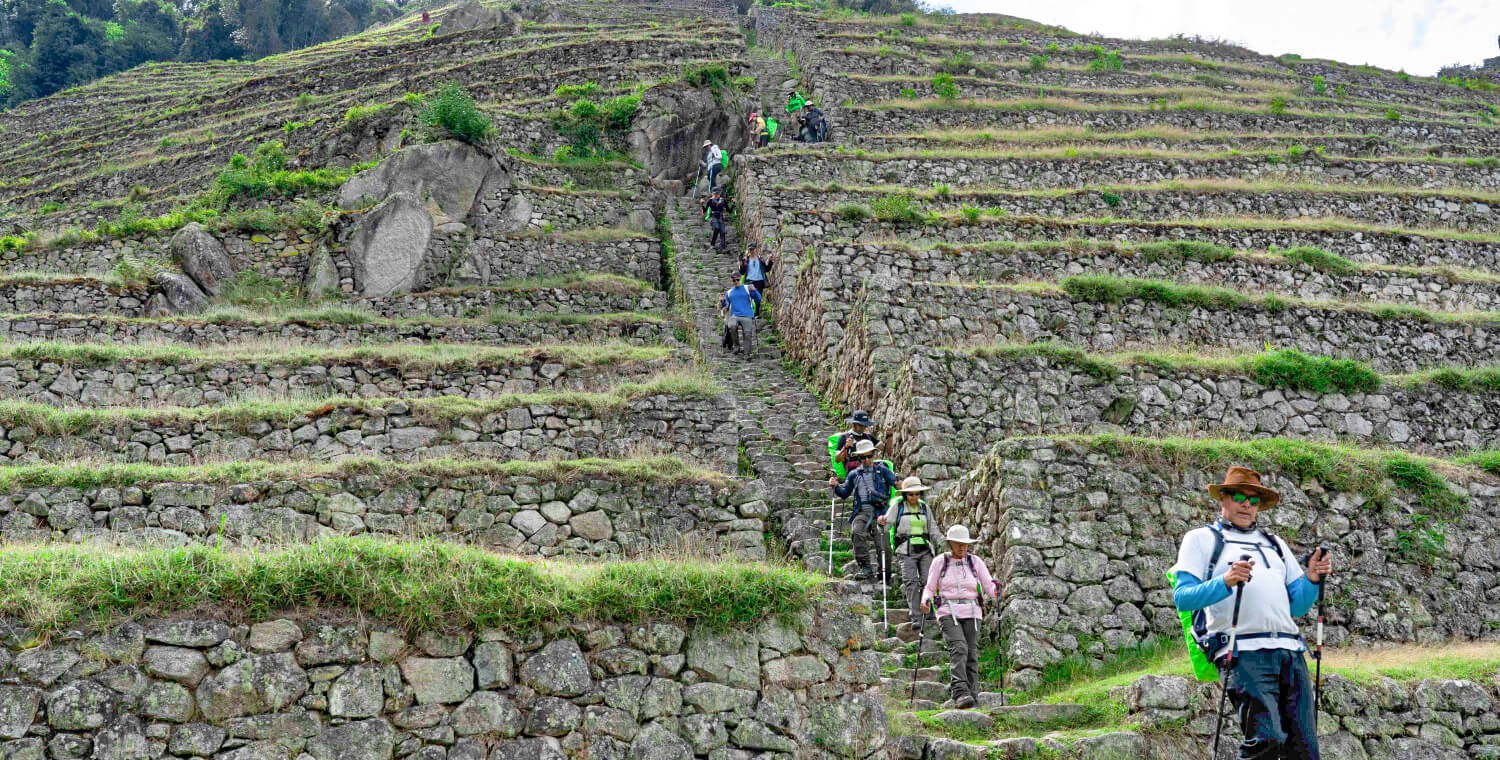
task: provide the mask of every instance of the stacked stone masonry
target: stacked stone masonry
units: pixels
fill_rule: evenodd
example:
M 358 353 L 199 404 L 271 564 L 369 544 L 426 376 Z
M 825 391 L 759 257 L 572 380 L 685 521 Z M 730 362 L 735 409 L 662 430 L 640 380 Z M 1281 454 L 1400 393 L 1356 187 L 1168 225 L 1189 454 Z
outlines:
M 181 343 L 193 346 L 280 340 L 324 346 L 350 346 L 374 342 L 427 343 L 484 343 L 507 345 L 550 343 L 598 343 L 621 339 L 634 345 L 658 345 L 671 332 L 668 326 L 654 321 L 514 322 L 454 321 L 408 322 L 368 325 L 293 323 L 210 322 L 191 320 L 128 320 L 29 314 L 0 318 L 0 337 L 10 340 L 49 340 L 75 342 Z
M 101 487 L 14 487 L 0 498 L 0 538 L 13 542 L 60 540 L 160 547 L 199 544 L 250 546 L 314 541 L 328 536 L 369 534 L 409 539 L 436 538 L 479 545 L 508 553 L 579 557 L 633 556 L 680 549 L 686 543 L 700 544 L 745 560 L 765 557 L 762 534 L 766 503 L 732 481 L 701 481 L 676 484 L 638 483 L 606 476 L 557 481 L 538 477 L 478 475 L 453 477 L 398 473 L 391 475 L 370 474 L 228 483 L 181 481 Z
M 644 758 L 871 757 L 887 740 L 883 708 L 871 691 L 880 679 L 866 620 L 831 601 L 801 621 L 768 620 L 757 628 L 716 633 L 660 623 L 632 626 L 575 624 L 552 635 L 515 636 L 499 631 L 406 634 L 375 624 L 278 618 L 237 626 L 213 618 L 150 619 L 97 633 L 78 632 L 37 647 L 6 650 L 5 684 L 0 689 L 5 753 L 13 757 L 91 757 L 111 760 L 170 757 L 343 760 L 519 760 L 523 758 Z

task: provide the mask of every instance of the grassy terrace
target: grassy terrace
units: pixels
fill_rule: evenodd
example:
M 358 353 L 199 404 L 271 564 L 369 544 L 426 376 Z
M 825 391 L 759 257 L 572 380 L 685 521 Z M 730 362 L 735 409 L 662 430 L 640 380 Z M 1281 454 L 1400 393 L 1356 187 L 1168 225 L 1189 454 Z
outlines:
M 0 490 L 31 488 L 89 488 L 141 486 L 159 483 L 196 483 L 226 485 L 249 482 L 339 479 L 370 474 L 395 483 L 415 479 L 450 480 L 460 478 L 529 478 L 559 482 L 597 478 L 665 486 L 701 482 L 725 484 L 729 476 L 714 471 L 698 469 L 674 457 L 659 456 L 635 459 L 590 459 L 534 461 L 514 461 L 435 459 L 412 463 L 398 463 L 371 457 L 356 457 L 336 463 L 303 461 L 287 463 L 241 461 L 177 467 L 138 464 L 78 463 L 0 467 Z
M 210 407 L 178 408 L 173 407 L 63 408 L 18 401 L 0 401 L 0 423 L 9 427 L 25 425 L 45 434 L 68 435 L 91 429 L 133 423 L 246 425 L 259 421 L 291 421 L 316 418 L 342 410 L 356 412 L 379 410 L 396 403 L 405 406 L 416 419 L 432 422 L 452 421 L 464 417 L 481 417 L 521 406 L 544 405 L 586 408 L 597 414 L 618 414 L 633 400 L 654 395 L 669 395 L 687 398 L 711 398 L 723 392 L 708 375 L 682 372 L 664 373 L 645 383 L 622 383 L 603 393 L 566 392 L 504 395 L 482 401 L 450 396 L 411 399 L 395 398 L 356 399 L 352 398 L 296 399 L 242 402 Z
M 1293 349 L 1270 350 L 1257 353 L 1206 350 L 1184 351 L 1134 351 L 1115 353 L 1094 353 L 1057 342 L 1013 343 L 941 349 L 959 355 L 971 355 L 989 359 L 1014 360 L 1041 358 L 1071 367 L 1102 382 L 1110 380 L 1135 368 L 1144 368 L 1156 373 L 1190 373 L 1247 376 L 1263 386 L 1313 391 L 1320 393 L 1332 392 L 1358 394 L 1377 391 L 1383 388 L 1418 388 L 1432 386 L 1447 390 L 1492 393 L 1500 392 L 1500 366 L 1439 368 L 1418 373 L 1397 375 L 1382 374 L 1360 361 L 1307 355 Z
M 201 547 L 173 550 L 128 551 L 78 547 L 13 546 L 0 549 L 0 614 L 25 621 L 37 636 L 65 627 L 103 628 L 123 618 L 211 609 L 259 620 L 286 609 L 330 609 L 367 617 L 411 631 L 430 629 L 501 629 L 526 636 L 566 620 L 625 624 L 664 621 L 721 628 L 755 625 L 768 618 L 787 618 L 810 607 L 820 592 L 821 578 L 786 567 L 757 564 L 652 560 L 595 564 L 526 560 L 438 542 L 404 543 L 339 537 L 306 545 L 244 551 L 221 551 Z
M 1056 149 L 1064 151 L 1106 148 L 1125 148 L 1188 151 L 1197 156 L 1205 152 L 1226 152 L 1233 148 L 1238 156 L 1253 153 L 1279 153 L 1294 157 L 1310 153 L 1331 157 L 1372 158 L 1377 157 L 1426 159 L 1437 153 L 1462 156 L 1483 157 L 1487 152 L 1462 144 L 1435 146 L 1401 142 L 1376 135 L 1347 132 L 1332 132 L 1325 134 L 1262 132 L 1193 131 L 1167 126 L 1108 132 L 1080 127 L 1041 128 L 1030 130 L 959 128 L 855 136 L 856 144 L 888 145 L 884 152 L 919 153 L 923 149 L 938 149 L 957 146 Z
M 366 310 L 342 306 L 323 307 L 299 308 L 275 312 L 258 312 L 235 307 L 221 307 L 193 316 L 147 317 L 136 318 L 108 316 L 0 313 L 0 321 L 14 322 L 32 319 L 52 319 L 58 317 L 123 326 L 136 325 L 207 325 L 272 327 L 298 325 L 313 327 L 362 325 L 374 327 L 432 326 L 477 326 L 487 324 L 586 324 L 619 325 L 646 323 L 662 324 L 665 318 L 657 313 L 625 312 L 601 314 L 546 314 L 520 315 L 494 310 L 484 319 L 438 318 L 409 318 L 391 319 L 379 317 Z
M 1096 196 L 1105 192 L 1125 193 L 1188 192 L 1198 194 L 1231 193 L 1326 195 L 1366 198 L 1377 195 L 1387 195 L 1411 198 L 1438 198 L 1460 202 L 1500 203 L 1500 193 L 1458 188 L 1431 189 L 1375 184 L 1355 187 L 1344 185 L 1266 180 L 1229 179 L 1176 180 L 1136 184 L 1112 183 L 1093 185 L 1085 189 L 1071 188 L 1048 188 L 1033 190 L 1016 190 L 978 186 L 941 186 L 929 188 L 910 188 L 899 185 L 830 182 L 826 184 L 772 185 L 775 189 L 823 193 L 841 192 L 888 195 L 902 195 L 920 199 L 958 199 L 983 196 L 1057 198 L 1080 194 Z M 767 157 L 762 161 L 772 161 L 775 157 Z
M 295 347 L 277 343 L 240 343 L 210 348 L 164 345 L 124 345 L 44 341 L 0 344 L 0 361 L 35 361 L 82 367 L 127 364 L 166 365 L 183 369 L 211 369 L 231 362 L 289 367 L 348 365 L 392 367 L 403 369 L 464 369 L 551 362 L 577 367 L 649 361 L 671 357 L 671 350 L 664 347 L 638 347 L 620 343 L 592 344 L 551 344 L 511 347 L 459 344 L 388 344 L 341 348 L 302 346 Z
M 1080 146 L 1039 146 L 1015 149 L 940 147 L 917 150 L 874 151 L 838 148 L 831 153 L 827 150 L 786 145 L 764 152 L 768 156 L 792 156 L 800 160 L 812 157 L 881 162 L 956 159 L 978 162 L 996 160 L 1102 161 L 1132 159 L 1150 159 L 1189 163 L 1214 161 L 1253 164 L 1293 164 L 1300 161 L 1315 162 L 1322 165 L 1333 159 L 1355 170 L 1385 166 L 1411 166 L 1416 169 L 1428 166 L 1468 167 L 1489 170 L 1500 168 L 1500 159 L 1467 157 L 1399 156 L 1359 157 L 1326 155 L 1320 146 L 1302 141 L 1285 149 L 1240 149 L 1223 147 L 1199 150 L 1176 150 L 1146 147 Z

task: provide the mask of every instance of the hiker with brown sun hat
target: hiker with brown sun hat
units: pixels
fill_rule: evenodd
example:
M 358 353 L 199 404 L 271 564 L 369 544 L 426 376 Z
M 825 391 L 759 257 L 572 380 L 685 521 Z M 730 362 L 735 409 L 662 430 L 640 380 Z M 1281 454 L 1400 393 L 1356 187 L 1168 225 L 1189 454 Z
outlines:
M 937 547 L 941 545 L 943 537 L 933 513 L 922 494 L 931 489 L 916 476 L 908 476 L 897 489 L 898 495 L 890 499 L 887 511 L 876 521 L 889 530 L 890 542 L 899 564 L 903 595 L 908 607 L 910 622 L 920 630 L 926 618 L 920 610 L 921 592 Z
M 1220 680 L 1240 719 L 1244 735 L 1238 755 L 1242 760 L 1319 760 L 1315 722 L 1315 695 L 1304 657 L 1307 648 L 1294 619 L 1307 613 L 1319 595 L 1319 586 L 1332 569 L 1330 554 L 1320 547 L 1301 565 L 1286 542 L 1270 534 L 1257 521 L 1260 511 L 1277 506 L 1280 494 L 1262 484 L 1260 474 L 1248 467 L 1230 467 L 1222 482 L 1209 485 L 1207 491 L 1217 502 L 1219 514 L 1214 523 L 1187 532 L 1171 569 L 1176 607 L 1192 619 L 1184 622 L 1188 637 L 1217 669 Z

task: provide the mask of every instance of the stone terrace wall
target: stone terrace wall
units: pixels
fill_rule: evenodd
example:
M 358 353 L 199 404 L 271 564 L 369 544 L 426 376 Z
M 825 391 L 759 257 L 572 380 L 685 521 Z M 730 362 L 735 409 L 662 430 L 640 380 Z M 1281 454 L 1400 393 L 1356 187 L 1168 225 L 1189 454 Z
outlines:
M 461 237 L 435 237 L 428 255 L 433 262 L 451 261 L 454 274 L 431 284 L 458 285 L 492 285 L 511 279 L 525 279 L 587 272 L 616 274 L 640 279 L 659 288 L 663 287 L 663 261 L 660 241 L 646 237 L 592 242 L 578 242 L 544 236 L 484 237 L 469 241 Z M 460 250 L 454 240 L 464 240 L 467 247 Z
M 888 453 L 901 465 L 934 482 L 960 476 L 994 444 L 1020 435 L 1112 432 L 1153 437 L 1206 434 L 1242 438 L 1283 437 L 1389 446 L 1432 454 L 1454 455 L 1496 447 L 1500 440 L 1500 394 L 1449 390 L 1428 383 L 1412 387 L 1391 386 L 1369 393 L 1318 392 L 1267 386 L 1244 374 L 1129 366 L 1113 379 L 1098 379 L 1068 362 L 1044 357 L 986 358 L 965 353 L 919 349 L 896 374 L 896 379 L 872 411 L 881 422 Z
M 144 289 L 118 287 L 96 279 L 80 279 L 75 281 L 63 280 L 52 283 L 37 283 L 22 281 L 0 282 L 0 311 L 16 313 L 39 312 L 59 312 L 137 317 L 146 315 L 149 293 Z
M 1228 178 L 1352 185 L 1405 185 L 1430 188 L 1459 187 L 1471 190 L 1500 188 L 1500 169 L 1456 163 L 1413 160 L 1356 161 L 1317 157 L 1291 159 L 1282 155 L 1253 155 L 1216 158 L 1159 158 L 1128 156 L 1057 158 L 1035 157 L 923 157 L 867 158 L 809 150 L 785 151 L 758 159 L 765 164 L 755 168 L 782 183 L 827 182 L 831 177 L 847 183 L 883 183 L 925 189 L 942 182 L 955 187 L 980 186 L 1009 189 L 1062 188 Z
M 801 250 L 833 239 L 862 242 L 916 239 L 954 245 L 997 241 L 1099 239 L 1126 242 L 1197 241 L 1253 251 L 1313 246 L 1358 262 L 1410 266 L 1443 266 L 1500 271 L 1500 244 L 1418 233 L 1320 229 L 1313 226 L 1284 228 L 1216 227 L 1184 222 L 1111 221 L 1093 222 L 1025 216 L 990 217 L 975 223 L 960 222 L 919 227 L 874 220 L 849 221 L 819 205 L 812 211 L 788 211 L 787 207 L 824 198 L 827 194 L 777 192 L 767 203 L 763 216 L 777 220 L 778 225 L 770 234 L 780 239 L 781 250 Z
M 1336 674 L 1325 674 L 1318 732 L 1321 755 L 1331 758 L 1481 758 L 1490 756 L 1500 738 L 1500 726 L 1496 726 L 1496 694 L 1494 682 L 1480 683 L 1473 680 L 1424 679 L 1414 682 L 1384 678 L 1372 683 L 1355 682 Z M 1188 732 L 1206 738 L 1212 734 L 1219 695 L 1217 684 L 1199 683 L 1179 676 L 1145 676 L 1115 693 L 1127 706 L 1128 714 L 1147 728 L 1157 726 L 1176 727 L 1186 721 Z
M 108 271 L 123 258 L 170 260 L 168 245 L 170 234 L 101 241 L 51 248 L 37 248 L 20 251 L 8 251 L 3 254 L 6 263 L 14 268 L 52 273 L 101 274 Z M 262 233 L 241 232 L 237 233 L 215 233 L 240 270 L 252 270 L 265 276 L 291 280 L 301 278 L 306 270 L 309 255 L 319 246 L 318 238 L 309 232 L 278 232 Z
M 586 758 L 792 758 L 872 757 L 887 741 L 884 711 L 874 692 L 880 678 L 868 623 L 838 602 L 824 601 L 796 627 L 770 620 L 753 630 L 713 633 L 661 623 L 630 627 L 575 624 L 549 635 L 518 637 L 496 631 L 408 637 L 385 626 L 282 618 L 235 626 L 207 617 L 127 623 L 103 634 L 57 637 L 50 645 L 6 651 L 6 685 L 0 687 L 7 752 L 16 757 L 58 756 L 111 758 L 186 757 L 329 760 Z
M 1490 128 L 1436 122 L 1280 114 L 1196 110 L 1068 109 L 1064 107 L 1028 109 L 956 108 L 946 109 L 880 109 L 846 108 L 830 109 L 830 126 L 839 134 L 878 134 L 920 132 L 924 129 L 956 129 L 1001 130 L 1062 126 L 1085 127 L 1108 131 L 1129 131 L 1137 129 L 1168 128 L 1207 131 L 1282 133 L 1355 133 L 1406 142 L 1458 143 L 1495 150 L 1500 147 L 1500 133 Z
M 597 411 L 577 404 L 526 404 L 463 415 L 425 415 L 403 400 L 372 401 L 368 408 L 336 407 L 286 419 L 270 417 L 235 420 L 219 416 L 195 421 L 170 418 L 100 422 L 73 433 L 53 433 L 13 420 L 0 431 L 0 463 L 19 463 L 89 459 L 181 465 L 228 459 L 274 461 L 309 458 L 327 461 L 362 455 L 375 456 L 399 462 L 448 457 L 480 457 L 499 460 L 534 460 L 599 456 L 618 457 L 657 453 L 679 454 L 726 473 L 734 468 L 735 427 L 728 400 L 658 395 L 633 400 L 620 410 Z
M 988 251 L 927 249 L 911 251 L 875 245 L 843 246 L 820 252 L 823 261 L 872 276 L 887 276 L 909 281 L 974 281 L 1059 280 L 1068 276 L 1083 273 L 1159 279 L 1228 288 L 1242 292 L 1268 292 L 1316 300 L 1364 300 L 1454 310 L 1489 310 L 1500 306 L 1500 282 L 1443 280 L 1431 275 L 1418 276 L 1381 271 L 1335 274 L 1292 263 L 1280 257 L 1241 258 L 1204 262 L 1167 256 L 1153 260 L 1134 251 L 1094 251 L 1028 250 Z
M 639 483 L 604 476 L 557 480 L 525 476 L 476 475 L 456 477 L 356 475 L 229 483 L 183 481 L 86 488 L 56 487 L 14 487 L 0 497 L 0 537 L 8 541 L 63 540 L 153 546 L 198 543 L 249 545 L 306 542 L 330 535 L 373 534 L 465 541 L 504 551 L 553 556 L 634 556 L 701 540 L 744 559 L 764 559 L 762 524 L 767 505 L 733 482 Z
M 0 320 L 0 337 L 10 340 L 52 340 L 74 342 L 123 342 L 127 343 L 172 342 L 200 346 L 263 340 L 285 340 L 322 346 L 349 346 L 377 342 L 436 343 L 486 343 L 506 345 L 549 343 L 595 343 L 621 339 L 634 345 L 658 345 L 671 334 L 663 323 L 642 321 L 613 324 L 605 322 L 505 322 L 494 324 L 478 321 L 448 324 L 415 322 L 380 325 L 343 325 L 337 324 L 202 322 L 188 319 L 138 321 L 97 318 L 73 318 L 40 314 Z
M 1182 636 L 1165 570 L 1174 563 L 1180 536 L 1210 518 L 1211 504 L 1203 488 L 1224 470 L 1160 460 L 1142 461 L 1085 444 L 1045 439 L 1024 439 L 1003 444 L 950 491 L 943 509 L 945 523 L 961 522 L 978 531 L 979 550 L 999 567 L 999 580 L 1007 591 L 1001 618 L 1009 630 L 1006 658 L 1020 670 L 1011 683 L 1021 689 L 1039 676 L 1035 669 L 1077 653 L 1096 660 L 1151 636 Z M 1409 494 L 1397 491 L 1385 506 L 1370 505 L 1362 494 L 1333 491 L 1314 481 L 1296 482 L 1277 472 L 1263 472 L 1269 486 L 1281 492 L 1283 503 L 1263 516 L 1269 528 L 1288 541 L 1299 556 L 1316 542 L 1336 547 L 1345 570 L 1329 595 L 1327 639 L 1330 643 L 1435 642 L 1495 636 L 1489 624 L 1500 610 L 1482 591 L 1500 581 L 1493 539 L 1500 527 L 1500 487 L 1479 479 L 1453 484 L 1469 493 L 1471 506 L 1442 529 L 1446 540 L 1435 562 L 1399 550 L 1398 532 L 1420 530 L 1412 515 L 1425 513 Z M 1364 571 L 1380 576 L 1379 584 L 1356 581 Z
M 605 391 L 623 382 L 645 380 L 663 371 L 684 366 L 676 358 L 665 358 L 574 366 L 543 353 L 524 363 L 488 362 L 476 366 L 404 365 L 372 359 L 331 358 L 300 366 L 272 360 L 227 360 L 206 364 L 148 361 L 131 361 L 99 366 L 79 366 L 48 360 L 0 358 L 0 396 L 62 406 L 148 406 L 155 403 L 187 407 L 215 405 L 239 398 L 330 396 L 372 398 L 453 396 L 481 400 L 508 394 L 554 391 Z
M 356 299 L 352 303 L 387 318 L 455 317 L 460 318 L 484 317 L 492 309 L 521 315 L 542 313 L 579 314 L 595 314 L 630 311 L 646 312 L 667 310 L 670 298 L 664 291 L 610 292 L 579 287 L 524 289 L 444 289 L 376 298 Z

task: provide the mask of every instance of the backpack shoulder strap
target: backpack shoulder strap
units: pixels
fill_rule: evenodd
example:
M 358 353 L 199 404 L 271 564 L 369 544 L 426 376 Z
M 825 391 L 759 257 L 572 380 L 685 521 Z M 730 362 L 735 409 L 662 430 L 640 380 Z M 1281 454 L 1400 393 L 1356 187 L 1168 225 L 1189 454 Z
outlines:
M 1286 554 L 1282 549 L 1282 541 L 1274 534 L 1264 529 L 1259 529 L 1259 532 L 1271 543 L 1279 557 L 1281 558 L 1284 564 L 1289 564 Z
M 1211 523 L 1206 526 L 1210 529 L 1214 538 L 1214 545 L 1207 564 L 1204 576 L 1199 580 L 1206 581 L 1212 579 L 1212 572 L 1222 554 L 1225 542 L 1222 530 L 1217 524 Z

